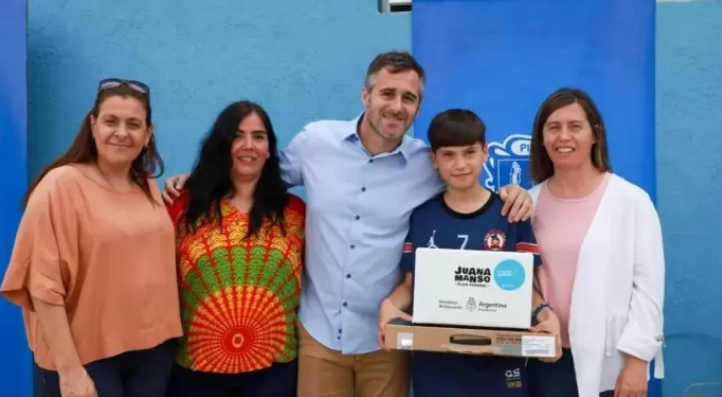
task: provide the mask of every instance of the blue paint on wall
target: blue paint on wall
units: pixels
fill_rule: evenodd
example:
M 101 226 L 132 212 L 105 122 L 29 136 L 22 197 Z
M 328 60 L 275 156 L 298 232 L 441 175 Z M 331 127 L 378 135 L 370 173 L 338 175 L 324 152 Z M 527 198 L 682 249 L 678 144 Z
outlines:
M 112 0 L 76 1 L 66 0 L 44 1 L 30 1 L 30 109 L 30 173 L 34 176 L 42 166 L 66 148 L 86 111 L 92 106 L 97 80 L 110 76 L 132 77 L 147 82 L 154 91 L 154 115 L 161 152 L 171 174 L 190 170 L 201 137 L 208 130 L 214 118 L 227 103 L 244 97 L 258 101 L 270 112 L 281 145 L 285 145 L 305 123 L 318 118 L 353 118 L 361 111 L 360 96 L 367 65 L 374 55 L 380 51 L 410 48 L 410 21 L 407 15 L 380 15 L 375 0 L 263 0 L 259 1 L 209 0 L 201 2 L 128 0 L 120 2 Z
M 701 1 L 686 3 L 667 3 L 658 5 L 657 70 L 657 111 L 658 203 L 665 238 L 667 261 L 666 327 L 668 342 L 666 353 L 666 378 L 663 383 L 665 396 L 683 396 L 683 391 L 693 383 L 718 382 L 717 386 L 694 386 L 690 395 L 722 396 L 722 324 L 722 297 L 719 286 L 722 279 L 722 255 L 720 251 L 720 199 L 722 180 L 722 59 L 722 1 Z
M 209 0 L 205 2 L 96 0 L 91 2 L 38 0 L 30 2 L 29 61 L 29 170 L 31 176 L 66 148 L 92 102 L 97 79 L 109 76 L 137 77 L 154 87 L 155 118 L 160 147 L 167 164 L 167 175 L 189 170 L 200 139 L 219 110 L 230 101 L 246 97 L 257 100 L 269 110 L 284 146 L 304 123 L 319 118 L 353 118 L 360 110 L 360 91 L 367 64 L 376 53 L 388 49 L 411 49 L 410 15 L 378 15 L 375 0 L 269 0 L 259 1 Z M 721 182 L 722 120 L 722 1 L 662 4 L 658 6 L 657 105 L 658 200 L 666 239 L 668 260 L 667 330 L 670 334 L 666 356 L 665 396 L 679 396 L 685 387 L 694 382 L 722 381 L 722 303 L 716 281 L 722 277 L 722 258 L 718 251 L 717 224 L 722 215 L 718 202 Z
M 27 186 L 27 88 L 26 79 L 27 33 L 27 8 L 25 0 L 0 0 L 0 147 L 2 151 L 0 155 L 0 184 L 2 191 L 0 198 L 0 275 L 4 274 L 11 255 L 16 230 L 21 214 L 19 204 Z M 3 343 L 2 356 L 0 363 L 0 396 L 29 396 L 31 388 L 31 362 L 19 309 L 2 298 L 0 302 L 0 339 Z

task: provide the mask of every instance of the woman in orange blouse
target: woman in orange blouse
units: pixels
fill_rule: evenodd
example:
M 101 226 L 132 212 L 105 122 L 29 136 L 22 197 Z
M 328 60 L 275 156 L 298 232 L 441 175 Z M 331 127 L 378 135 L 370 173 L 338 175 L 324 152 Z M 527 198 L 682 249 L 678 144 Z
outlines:
M 12 256 L 0 290 L 3 296 L 22 308 L 30 347 L 41 374 L 45 395 L 68 397 L 158 397 L 164 395 L 171 370 L 176 337 L 181 336 L 173 227 L 152 175 L 162 164 L 155 145 L 151 121 L 150 92 L 144 83 L 108 78 L 101 81 L 94 105 L 83 121 L 79 132 L 68 151 L 44 169 L 28 191 L 25 201 L 26 208 L 18 231 Z
M 184 336 L 179 342 L 177 365 L 171 378 L 170 397 L 296 397 L 297 345 L 295 324 L 300 292 L 301 266 L 304 242 L 305 204 L 297 197 L 288 193 L 280 174 L 276 137 L 267 113 L 256 103 L 241 101 L 230 105 L 220 114 L 203 144 L 196 164 L 179 197 L 169 207 L 178 234 L 177 247 L 181 277 L 181 301 Z

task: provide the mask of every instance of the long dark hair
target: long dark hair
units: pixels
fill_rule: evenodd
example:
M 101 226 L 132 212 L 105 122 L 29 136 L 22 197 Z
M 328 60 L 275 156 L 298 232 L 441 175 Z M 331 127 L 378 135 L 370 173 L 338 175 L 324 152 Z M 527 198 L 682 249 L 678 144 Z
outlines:
M 92 109 L 87 113 L 82 122 L 80 128 L 71 145 L 65 153 L 53 161 L 42 170 L 30 185 L 23 199 L 23 205 L 27 205 L 30 196 L 42 179 L 52 170 L 69 164 L 87 164 L 96 162 L 98 157 L 97 147 L 94 141 L 91 126 L 91 116 L 97 119 L 100 108 L 106 99 L 116 96 L 125 98 L 131 97 L 139 101 L 146 110 L 146 128 L 152 128 L 152 113 L 149 94 L 142 93 L 123 83 L 116 87 L 100 90 L 97 95 Z M 153 197 L 148 180 L 150 178 L 157 178 L 164 173 L 164 164 L 157 149 L 154 132 L 150 138 L 147 146 L 143 148 L 138 157 L 131 163 L 130 176 L 133 182 L 139 186 L 153 203 L 160 205 Z
M 285 234 L 284 222 L 285 218 L 284 213 L 288 198 L 287 186 L 282 179 L 277 151 L 277 138 L 268 115 L 260 105 L 250 101 L 239 101 L 229 105 L 219 114 L 212 127 L 202 143 L 196 163 L 185 185 L 189 200 L 179 222 L 180 229 L 191 233 L 202 221 L 213 221 L 222 222 L 221 203 L 222 198 L 235 194 L 231 176 L 232 165 L 231 146 L 237 135 L 238 127 L 242 120 L 252 114 L 258 115 L 266 129 L 268 138 L 269 156 L 264 165 L 258 182 L 253 193 L 253 202 L 249 216 L 249 224 L 246 237 L 254 236 L 266 221 L 269 226 L 278 225 Z
M 532 178 L 535 183 L 541 183 L 554 175 L 554 166 L 544 146 L 543 130 L 548 118 L 559 109 L 575 103 L 579 104 L 585 112 L 587 120 L 591 127 L 595 142 L 592 147 L 591 160 L 595 168 L 602 172 L 611 172 L 612 169 L 608 154 L 608 147 L 606 137 L 606 128 L 600 112 L 594 102 L 586 92 L 575 88 L 561 88 L 550 95 L 543 103 L 539 109 L 534 122 L 530 154 L 530 170 Z

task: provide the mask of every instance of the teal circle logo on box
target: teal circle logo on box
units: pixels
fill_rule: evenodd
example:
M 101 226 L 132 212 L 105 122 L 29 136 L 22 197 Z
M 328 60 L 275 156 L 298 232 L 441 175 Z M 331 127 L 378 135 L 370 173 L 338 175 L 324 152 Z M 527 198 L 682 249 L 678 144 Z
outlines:
M 494 270 L 494 279 L 496 283 L 502 290 L 513 291 L 519 288 L 524 284 L 525 278 L 525 270 L 521 263 L 512 259 L 508 259 L 499 263 Z

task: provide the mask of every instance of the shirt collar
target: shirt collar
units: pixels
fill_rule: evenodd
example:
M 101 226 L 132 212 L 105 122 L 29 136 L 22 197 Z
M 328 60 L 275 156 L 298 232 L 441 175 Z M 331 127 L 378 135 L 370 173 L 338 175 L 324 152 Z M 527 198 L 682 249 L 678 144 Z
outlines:
M 343 139 L 348 141 L 361 143 L 361 141 L 358 132 L 365 113 L 362 113 L 355 118 L 349 122 L 349 129 L 343 135 Z M 400 154 L 407 162 L 409 158 L 410 146 L 411 141 L 407 134 L 404 134 L 401 144 L 392 152 L 384 154 L 387 156 L 398 154 Z

